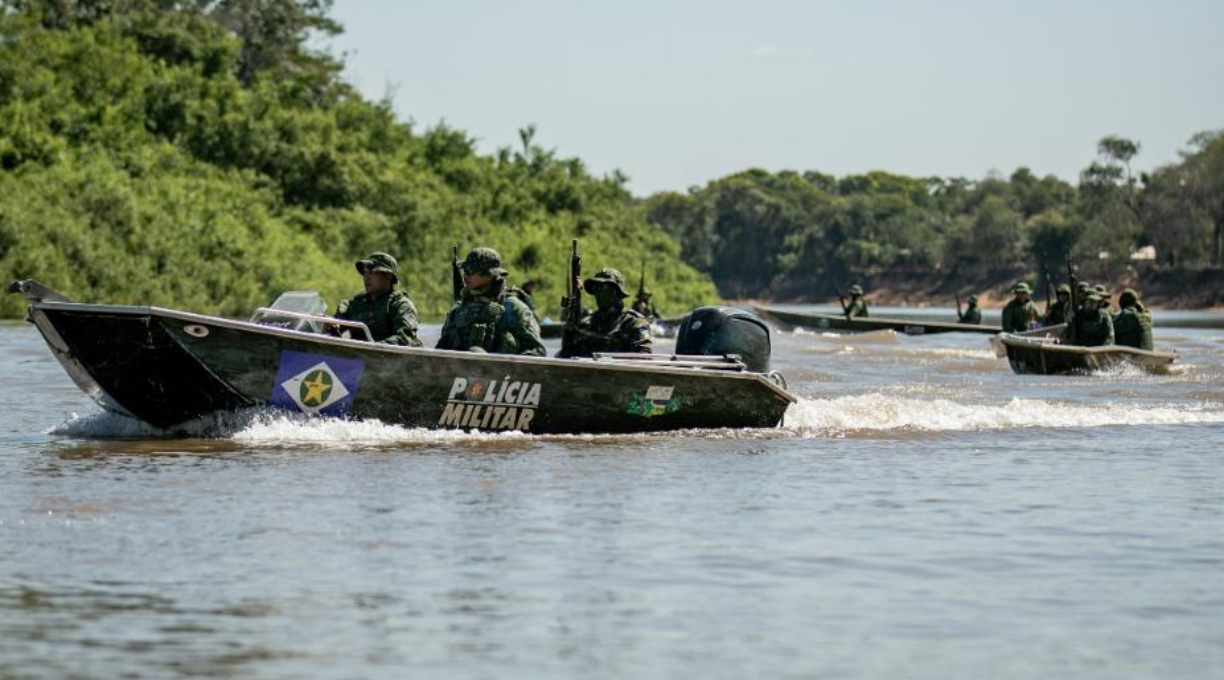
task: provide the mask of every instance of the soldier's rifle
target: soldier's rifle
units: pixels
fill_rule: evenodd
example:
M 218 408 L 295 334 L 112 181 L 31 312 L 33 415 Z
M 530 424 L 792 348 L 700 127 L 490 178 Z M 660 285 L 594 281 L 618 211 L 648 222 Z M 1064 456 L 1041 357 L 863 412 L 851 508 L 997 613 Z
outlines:
M 843 313 L 848 320 L 850 317 L 850 308 L 846 301 L 845 296 L 841 287 L 835 279 L 833 282 L 838 298 L 843 310 Z
M 1048 270 L 1048 267 L 1042 267 L 1047 270 L 1044 273 L 1045 305 L 1045 311 L 1042 319 L 1049 318 L 1049 315 L 1052 302 L 1052 286 Z
M 568 330 L 577 330 L 581 317 L 581 294 L 582 290 L 581 269 L 581 258 L 577 239 L 573 239 L 572 244 L 572 249 L 568 280 L 567 281 L 567 296 L 562 300 L 563 320 Z
M 456 243 L 452 248 L 452 285 L 453 297 L 455 301 L 459 301 L 464 285 L 461 269 L 458 256 L 459 251 L 459 247 Z
M 642 300 L 645 295 L 645 275 L 646 261 L 644 257 L 641 264 L 640 276 L 637 297 L 638 300 Z
M 958 318 L 958 322 L 959 321 L 963 320 L 964 316 L 962 312 L 961 303 L 959 292 L 955 292 L 956 309 Z
M 1065 332 L 1068 344 L 1075 345 L 1077 340 L 1075 330 L 1075 314 L 1079 303 L 1077 299 L 1078 285 L 1078 280 L 1075 274 L 1075 270 L 1069 253 L 1066 259 L 1066 264 L 1070 289 L 1070 304 L 1066 312 L 1065 318 L 1066 328 Z

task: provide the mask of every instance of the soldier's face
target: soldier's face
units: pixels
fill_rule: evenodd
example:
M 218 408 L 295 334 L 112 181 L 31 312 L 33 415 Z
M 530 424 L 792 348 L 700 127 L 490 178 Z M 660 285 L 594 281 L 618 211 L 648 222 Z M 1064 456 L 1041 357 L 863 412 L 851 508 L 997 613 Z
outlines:
M 494 281 L 494 276 L 464 272 L 463 277 L 464 287 L 470 290 L 483 287 Z
M 1030 297 L 1028 293 L 1019 292 L 1015 294 L 1015 299 L 1020 302 L 1023 303 L 1028 301 Z
M 391 275 L 384 272 L 375 272 L 368 268 L 365 268 L 362 273 L 363 282 L 366 294 L 376 294 L 386 292 L 391 290 L 393 284 Z

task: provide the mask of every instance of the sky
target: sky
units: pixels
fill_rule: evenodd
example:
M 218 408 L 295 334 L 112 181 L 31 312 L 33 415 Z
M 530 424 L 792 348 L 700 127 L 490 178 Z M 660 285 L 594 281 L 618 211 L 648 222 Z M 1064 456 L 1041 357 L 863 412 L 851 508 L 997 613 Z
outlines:
M 519 144 L 518 129 L 534 123 L 537 143 L 565 157 L 579 156 L 595 174 L 624 171 L 635 195 L 683 190 L 747 168 L 815 170 L 839 176 L 877 170 L 916 176 L 952 176 L 976 179 L 1025 167 L 1040 175 L 1052 174 L 1072 182 L 1095 157 L 1097 140 L 1110 133 L 1136 140 L 1143 147 L 1133 163 L 1139 171 L 1174 162 L 1195 132 L 1224 128 L 1224 3 L 1220 0 L 1052 0 L 844 1 L 548 0 L 494 1 L 335 0 L 332 14 L 346 29 L 329 47 L 347 60 L 346 78 L 372 100 L 390 96 L 398 115 L 424 129 L 443 121 L 476 137 L 481 153 Z

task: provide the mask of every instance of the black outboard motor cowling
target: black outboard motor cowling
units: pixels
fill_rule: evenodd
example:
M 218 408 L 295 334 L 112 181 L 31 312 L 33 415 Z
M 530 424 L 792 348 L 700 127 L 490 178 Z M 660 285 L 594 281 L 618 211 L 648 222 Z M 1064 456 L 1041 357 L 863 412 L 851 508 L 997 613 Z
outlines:
M 763 373 L 768 372 L 771 352 L 771 343 L 769 330 L 765 323 L 750 312 L 725 306 L 713 306 L 694 309 L 682 322 L 676 337 L 675 354 L 717 356 L 729 354 L 739 355 L 749 371 Z

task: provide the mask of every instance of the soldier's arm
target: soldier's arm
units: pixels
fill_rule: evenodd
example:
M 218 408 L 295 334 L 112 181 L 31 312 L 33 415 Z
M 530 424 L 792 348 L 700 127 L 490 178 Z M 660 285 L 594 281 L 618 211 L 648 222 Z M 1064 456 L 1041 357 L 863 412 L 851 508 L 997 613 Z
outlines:
M 436 349 L 462 349 L 455 346 L 454 333 L 454 319 L 458 305 L 456 305 L 446 315 L 439 340 L 436 344 Z
M 342 299 L 338 304 L 334 317 L 341 319 L 348 319 L 348 311 L 351 299 Z
M 649 321 L 640 317 L 632 317 L 623 324 L 618 334 L 622 339 L 622 346 L 620 351 L 636 353 L 652 353 L 652 341 L 649 330 Z
M 539 326 L 534 314 L 526 304 L 516 298 L 507 297 L 505 301 L 505 320 L 507 329 L 517 342 L 517 354 L 533 356 L 548 356 L 540 335 Z
M 417 335 L 418 327 L 417 310 L 407 295 L 398 295 L 390 301 L 392 335 L 386 338 L 382 342 L 391 344 L 415 347 L 421 347 L 422 344 Z

